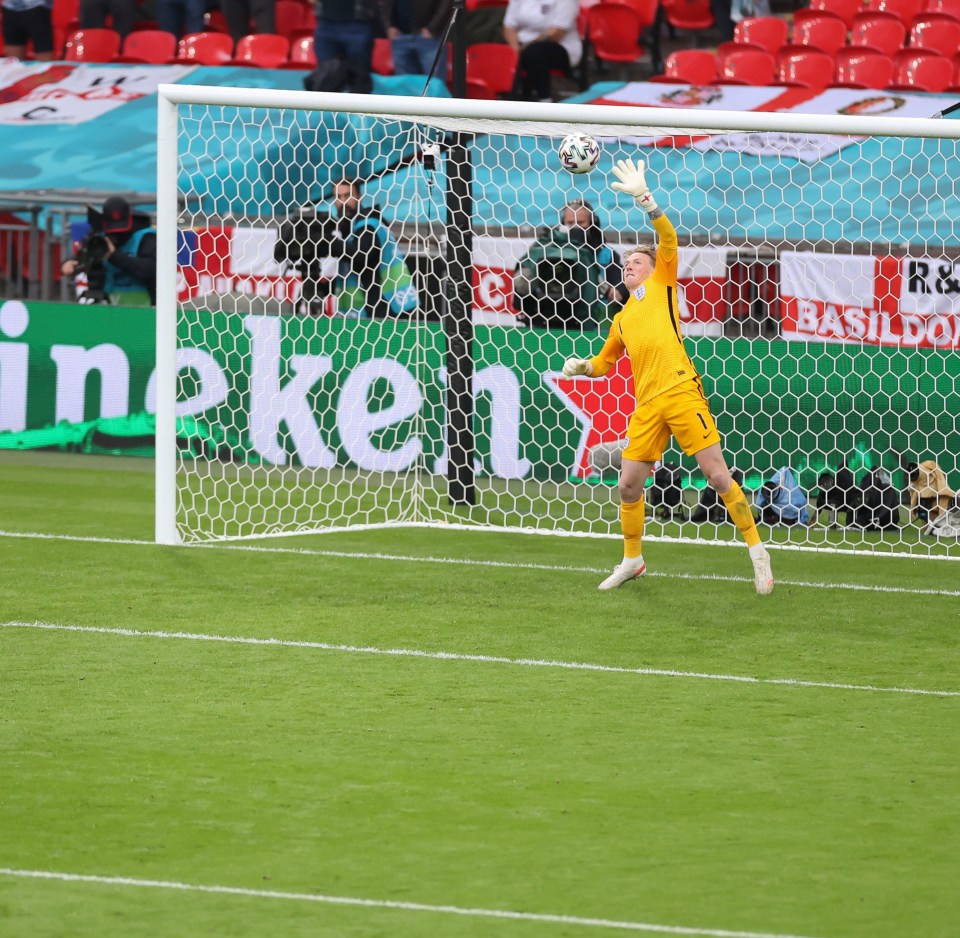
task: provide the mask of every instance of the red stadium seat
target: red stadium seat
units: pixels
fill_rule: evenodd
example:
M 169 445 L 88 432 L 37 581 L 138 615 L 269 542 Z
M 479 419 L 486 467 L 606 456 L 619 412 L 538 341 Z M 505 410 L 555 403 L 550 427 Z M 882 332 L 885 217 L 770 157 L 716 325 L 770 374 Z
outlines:
M 315 12 L 312 5 L 302 5 L 303 13 L 303 18 L 299 27 L 288 36 L 292 41 L 297 38 L 308 35 L 315 36 L 317 22 Z
M 778 83 L 795 87 L 816 88 L 824 88 L 832 82 L 834 70 L 834 60 L 832 56 L 819 50 L 793 46 L 781 51 L 777 64 L 777 79 Z
M 775 55 L 787 41 L 788 27 L 787 21 L 779 17 L 768 16 L 746 18 L 735 24 L 733 41 L 737 43 L 760 47 Z
M 119 53 L 121 40 L 119 34 L 110 29 L 83 29 L 74 31 L 65 44 L 64 59 L 68 61 L 94 63 L 108 63 Z
M 716 60 L 716 69 L 719 76 L 726 57 L 731 53 L 745 50 L 750 51 L 759 51 L 764 52 L 769 51 L 762 47 L 749 44 L 739 43 L 735 41 L 726 41 L 720 43 L 717 47 L 715 52 Z
M 392 53 L 392 48 L 390 40 L 385 38 L 375 38 L 371 64 L 371 70 L 376 74 L 386 76 L 392 76 L 395 72 L 395 68 Z
M 466 54 L 466 74 L 467 80 L 482 82 L 492 91 L 494 97 L 510 92 L 513 88 L 518 62 L 518 52 L 504 43 L 476 43 L 467 47 Z M 478 93 L 483 89 L 477 89 Z
M 945 90 L 952 83 L 954 70 L 951 60 L 934 52 L 918 49 L 903 49 L 893 59 L 894 70 L 893 81 L 887 86 L 889 90 L 937 92 Z
M 316 67 L 317 61 L 314 52 L 314 36 L 302 36 L 291 42 L 288 61 L 280 67 L 288 69 L 311 70 Z
M 673 52 L 666 58 L 664 74 L 652 77 L 651 81 L 660 82 L 699 85 L 709 85 L 717 80 L 717 56 L 708 50 L 682 49 Z
M 718 71 L 718 82 L 728 84 L 740 84 L 762 86 L 774 84 L 776 72 L 776 60 L 769 52 L 758 50 L 745 49 L 730 52 L 724 59 Z
M 80 0 L 57 0 L 53 5 L 52 14 L 52 23 L 55 28 L 60 28 L 66 31 L 71 30 L 80 26 L 80 14 L 79 12 Z
M 177 40 L 174 34 L 159 30 L 135 30 L 127 35 L 122 44 L 120 54 L 114 57 L 112 61 L 117 63 L 148 64 L 160 65 L 168 63 L 174 56 L 176 52 Z
M 205 19 L 204 32 L 216 32 L 226 34 L 230 32 L 225 17 L 221 11 L 218 9 L 209 11 L 205 15 Z
M 602 2 L 607 2 L 626 5 L 631 7 L 640 17 L 642 21 L 652 23 L 656 15 L 659 0 L 602 0 Z
M 233 56 L 226 64 L 265 68 L 278 68 L 288 61 L 290 46 L 289 40 L 282 35 L 263 33 L 243 36 L 237 43 Z
M 627 5 L 614 3 L 600 3 L 587 10 L 586 33 L 588 42 L 597 58 L 606 62 L 633 62 L 641 56 L 640 39 L 641 30 L 645 25 L 634 9 Z
M 710 0 L 663 0 L 662 5 L 663 15 L 667 23 L 675 29 L 698 31 L 712 28 L 715 23 Z
M 296 0 L 276 0 L 275 7 L 275 30 L 276 34 L 292 39 L 306 24 L 308 8 Z
M 960 49 L 960 22 L 945 14 L 929 13 L 918 16 L 913 23 L 908 38 L 909 47 L 935 51 L 947 57 L 953 57 Z
M 847 26 L 840 18 L 826 14 L 820 15 L 814 14 L 795 21 L 791 43 L 795 46 L 805 46 L 818 49 L 829 54 L 834 54 L 847 43 Z
M 838 51 L 835 60 L 835 75 L 832 87 L 867 88 L 881 90 L 886 88 L 893 79 L 893 63 L 891 58 L 880 52 L 869 48 L 846 47 Z
M 906 37 L 906 28 L 900 20 L 889 13 L 861 13 L 856 17 L 852 26 L 849 44 L 854 47 L 871 48 L 891 57 L 903 47 Z
M 960 22 L 960 0 L 927 0 L 923 8 L 923 12 L 932 13 L 939 13 L 951 16 Z
M 896 17 L 907 27 L 921 11 L 923 0 L 864 0 L 863 12 L 880 12 L 887 13 Z
M 495 100 L 497 95 L 487 82 L 481 79 L 475 78 L 466 78 L 466 88 L 467 98 L 481 100 Z
M 861 0 L 811 0 L 809 8 L 811 12 L 821 12 L 830 13 L 837 16 L 845 22 L 848 28 L 852 25 L 853 19 L 862 9 Z
M 221 65 L 230 60 L 233 49 L 233 40 L 228 34 L 215 32 L 187 34 L 179 41 L 176 59 L 177 63 L 189 63 L 199 65 Z

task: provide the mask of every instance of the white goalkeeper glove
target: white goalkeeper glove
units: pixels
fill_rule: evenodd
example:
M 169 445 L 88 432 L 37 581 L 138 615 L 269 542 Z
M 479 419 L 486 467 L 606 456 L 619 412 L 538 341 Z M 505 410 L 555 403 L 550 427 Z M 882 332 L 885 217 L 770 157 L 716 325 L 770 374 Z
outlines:
M 611 188 L 633 195 L 637 205 L 647 212 L 652 212 L 658 208 L 645 178 L 645 162 L 638 159 L 635 164 L 632 158 L 628 158 L 624 160 L 619 160 L 612 170 L 620 181 L 611 183 Z
M 593 373 L 593 367 L 590 361 L 577 358 L 568 358 L 564 364 L 561 373 L 563 377 L 568 378 L 579 376 L 585 376 L 592 377 Z

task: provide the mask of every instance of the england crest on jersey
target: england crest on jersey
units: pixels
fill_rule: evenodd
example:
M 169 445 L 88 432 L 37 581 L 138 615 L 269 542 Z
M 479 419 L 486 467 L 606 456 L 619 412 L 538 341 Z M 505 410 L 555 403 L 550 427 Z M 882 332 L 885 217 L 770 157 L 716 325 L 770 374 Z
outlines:
M 632 291 L 634 296 L 638 301 L 643 299 L 645 295 L 645 285 L 641 285 Z

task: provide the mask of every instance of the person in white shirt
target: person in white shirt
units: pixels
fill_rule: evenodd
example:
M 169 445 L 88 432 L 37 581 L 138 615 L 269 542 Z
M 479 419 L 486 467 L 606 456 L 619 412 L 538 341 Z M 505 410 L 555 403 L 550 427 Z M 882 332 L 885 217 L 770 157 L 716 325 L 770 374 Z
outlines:
M 551 86 L 551 72 L 555 70 L 567 73 L 581 61 L 582 43 L 576 27 L 579 5 L 578 0 L 509 0 L 504 20 L 503 33 L 506 43 L 519 52 L 517 83 L 521 98 L 543 101 L 553 100 Z

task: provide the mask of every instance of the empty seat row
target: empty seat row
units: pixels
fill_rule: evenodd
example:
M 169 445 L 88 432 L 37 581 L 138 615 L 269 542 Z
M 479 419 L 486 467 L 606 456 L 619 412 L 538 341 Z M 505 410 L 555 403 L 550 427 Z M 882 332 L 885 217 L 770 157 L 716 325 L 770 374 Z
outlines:
M 844 47 L 831 56 L 818 50 L 788 46 L 781 49 L 777 57 L 763 50 L 747 48 L 732 51 L 721 57 L 707 50 L 679 50 L 668 57 L 664 75 L 653 79 L 702 85 L 716 84 L 779 85 L 810 88 L 845 87 L 909 91 L 937 92 L 960 89 L 960 54 L 950 58 L 928 50 L 901 49 L 892 57 L 873 49 Z
M 809 10 L 797 11 L 798 16 L 824 12 L 837 16 L 845 22 L 848 28 L 852 28 L 854 18 L 863 13 L 876 12 L 888 14 L 900 20 L 904 26 L 909 26 L 917 16 L 924 12 L 944 13 L 960 20 L 960 0 L 811 0 Z
M 889 13 L 869 12 L 856 14 L 849 29 L 844 20 L 830 13 L 818 12 L 805 15 L 797 14 L 794 19 L 792 38 L 788 44 L 786 21 L 776 17 L 761 17 L 744 19 L 736 25 L 733 42 L 721 44 L 721 50 L 732 45 L 745 45 L 763 49 L 775 54 L 786 45 L 813 47 L 831 55 L 846 45 L 873 48 L 890 56 L 903 47 L 934 49 L 941 54 L 951 56 L 960 50 L 960 20 L 946 13 L 931 12 L 919 14 L 908 27 L 898 18 Z
M 274 30 L 276 34 L 283 35 L 292 40 L 302 35 L 315 32 L 316 20 L 312 2 L 301 2 L 301 0 L 274 0 Z M 52 15 L 53 27 L 67 33 L 84 28 L 81 19 L 80 0 L 54 0 Z M 221 11 L 214 9 L 206 13 L 206 31 L 228 32 L 226 20 Z
M 172 34 L 158 30 L 138 30 L 131 33 L 122 41 L 116 31 L 105 29 L 84 29 L 74 31 L 66 41 L 63 58 L 67 61 L 99 63 L 116 62 L 140 64 L 183 64 L 216 65 L 232 64 L 268 68 L 282 67 L 292 59 L 292 49 L 302 50 L 305 39 L 309 39 L 309 50 L 312 57 L 313 36 L 303 37 L 292 44 L 286 37 L 274 34 L 254 34 L 243 37 L 235 45 L 230 36 L 222 33 L 203 33 L 191 34 L 178 41 Z M 300 67 L 313 67 L 305 63 Z

